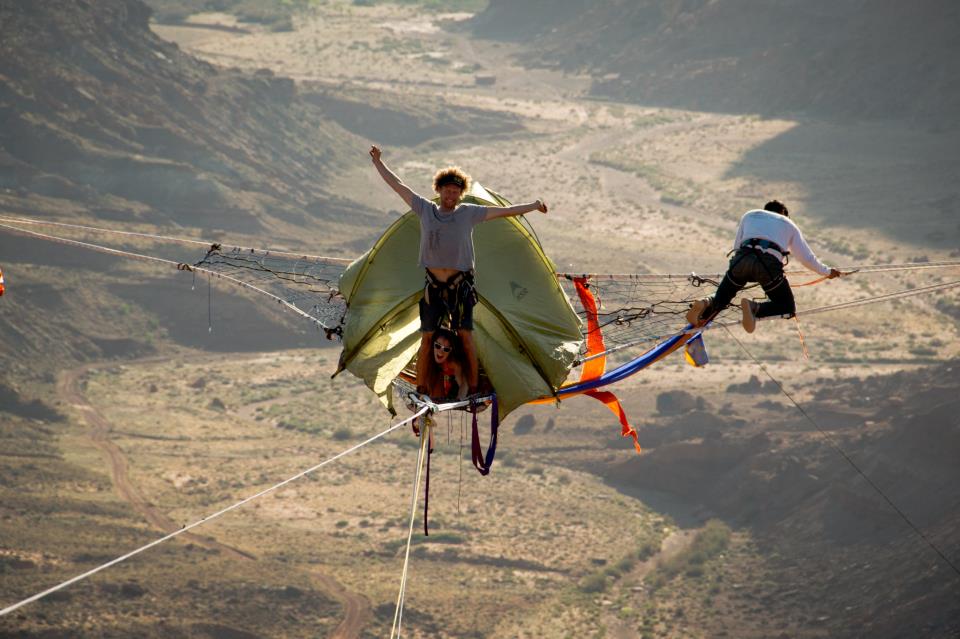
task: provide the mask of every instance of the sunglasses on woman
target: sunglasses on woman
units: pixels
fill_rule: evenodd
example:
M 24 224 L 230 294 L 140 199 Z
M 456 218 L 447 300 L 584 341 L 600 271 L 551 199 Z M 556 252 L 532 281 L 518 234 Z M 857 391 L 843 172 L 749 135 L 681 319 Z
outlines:
M 433 343 L 434 349 L 439 350 L 445 353 L 449 353 L 452 351 L 452 347 L 444 345 L 438 342 Z

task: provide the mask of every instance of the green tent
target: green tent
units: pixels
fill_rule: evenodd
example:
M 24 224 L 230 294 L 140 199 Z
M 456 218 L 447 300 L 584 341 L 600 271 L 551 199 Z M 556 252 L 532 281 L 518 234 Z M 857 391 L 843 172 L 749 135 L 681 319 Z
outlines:
M 474 313 L 474 335 L 481 367 L 495 388 L 502 416 L 532 399 L 554 396 L 576 360 L 582 341 L 580 321 L 556 279 L 554 266 L 520 218 L 500 218 L 475 226 L 476 279 L 479 301 Z M 340 278 L 340 290 L 348 304 L 343 331 L 343 348 L 337 373 L 345 369 L 360 377 L 392 412 L 391 383 L 416 355 L 420 343 L 418 303 L 423 294 L 424 272 L 418 265 L 419 220 L 411 210 L 390 226 L 370 250 L 352 263 Z M 509 201 L 475 183 L 463 201 L 489 206 L 508 206 Z

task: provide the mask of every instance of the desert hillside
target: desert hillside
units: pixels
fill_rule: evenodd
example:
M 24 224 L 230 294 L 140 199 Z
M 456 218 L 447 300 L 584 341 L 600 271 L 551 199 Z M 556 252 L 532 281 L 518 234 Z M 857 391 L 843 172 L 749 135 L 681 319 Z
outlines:
M 232 242 L 352 255 L 351 240 L 368 237 L 372 210 L 335 193 L 329 182 L 364 145 L 330 118 L 315 100 L 302 100 L 293 81 L 264 68 L 246 71 L 211 65 L 181 51 L 177 44 L 160 39 L 149 27 L 150 8 L 135 0 L 110 0 L 106 2 L 0 2 L 0 114 L 0 206 L 4 215 L 216 240 L 229 231 Z M 11 287 L 0 322 L 7 338 L 3 356 L 15 370 L 26 362 L 83 361 L 101 354 L 146 354 L 156 350 L 155 338 L 224 350 L 269 344 L 286 347 L 306 344 L 303 328 L 277 317 L 272 309 L 245 308 L 230 290 L 216 297 L 208 320 L 197 306 L 180 307 L 197 286 L 190 279 L 155 279 L 156 271 L 38 240 L 4 234 L 0 239 L 0 253 Z M 159 246 L 143 239 L 121 238 L 125 248 L 180 261 L 195 262 L 203 253 L 203 247 Z M 207 333 L 207 320 L 247 327 L 231 334 Z M 41 316 L 50 318 L 43 327 L 31 319 Z M 82 237 L 100 243 L 112 238 Z M 39 230 L 64 234 L 49 227 Z
M 954 3 L 943 0 L 903 3 L 874 0 L 851 2 L 780 0 L 769 2 L 742 0 L 667 2 L 654 0 L 620 3 L 596 3 L 579 0 L 491 0 L 489 8 L 473 21 L 478 35 L 521 40 L 528 46 L 523 58 L 538 64 L 591 73 L 596 94 L 646 103 L 720 112 L 800 113 L 858 118 L 907 118 L 919 123 L 953 126 L 960 106 L 960 45 L 952 35 L 960 29 L 960 11 Z
M 156 36 L 149 27 L 150 8 L 136 0 L 110 0 L 93 4 L 55 1 L 36 4 L 6 1 L 0 7 L 3 17 L 0 50 L 2 57 L 3 127 L 0 131 L 2 203 L 5 209 L 43 216 L 63 207 L 114 223 L 168 225 L 258 235 L 268 231 L 273 242 L 298 237 L 291 229 L 321 220 L 362 219 L 365 212 L 328 191 L 327 182 L 358 142 L 323 114 L 321 109 L 299 98 L 294 82 L 265 69 L 247 73 L 202 62 Z
M 628 639 L 799 638 L 955 639 L 960 633 L 960 420 L 960 155 L 953 9 L 944 3 L 688 1 L 278 0 L 0 1 L 0 218 L 33 218 L 0 227 L 0 264 L 7 283 L 0 314 L 0 609 L 172 532 L 183 534 L 0 618 L 0 639 L 129 638 L 261 639 L 311 636 L 356 639 L 389 636 L 412 525 L 402 636 Z M 369 248 L 405 206 L 372 167 L 366 149 L 375 142 L 406 185 L 428 195 L 435 170 L 453 163 L 515 203 L 544 198 L 550 210 L 525 219 L 558 271 L 586 273 L 608 316 L 607 346 L 662 325 L 659 336 L 612 353 L 607 368 L 632 360 L 683 325 L 683 298 L 708 292 L 711 282 L 687 276 L 722 272 L 740 215 L 774 197 L 784 200 L 819 258 L 851 274 L 795 289 L 800 321 L 763 321 L 752 335 L 735 326 L 705 333 L 710 364 L 693 369 L 678 352 L 610 386 L 639 435 L 639 455 L 608 408 L 588 396 L 519 408 L 502 422 L 493 472 L 483 477 L 471 465 L 471 414 L 450 411 L 433 417 L 428 537 L 424 497 L 411 509 L 419 441 L 407 425 L 371 441 L 397 422 L 356 378 L 335 372 L 341 345 L 265 296 L 175 265 L 197 263 L 212 242 L 353 259 Z M 133 260 L 21 234 L 28 229 L 171 261 Z M 313 288 L 294 261 L 274 277 L 299 291 Z M 275 485 L 280 487 L 212 520 L 207 517 Z M 814 278 L 791 262 L 793 285 Z M 477 417 L 485 444 L 490 411 Z M 279 486 L 308 467 L 316 472 Z

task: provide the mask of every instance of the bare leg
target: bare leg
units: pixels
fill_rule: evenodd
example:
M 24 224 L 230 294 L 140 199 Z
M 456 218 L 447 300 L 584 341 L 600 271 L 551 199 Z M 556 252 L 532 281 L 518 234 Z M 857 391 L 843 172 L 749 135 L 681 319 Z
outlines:
M 457 332 L 460 336 L 467 362 L 467 382 L 471 393 L 476 391 L 479 380 L 479 365 L 473 335 L 471 330 L 461 329 Z
M 421 342 L 417 357 L 416 370 L 416 383 L 418 393 L 421 389 L 426 388 L 427 381 L 426 372 L 431 354 L 431 344 L 433 333 L 426 331 L 421 331 Z

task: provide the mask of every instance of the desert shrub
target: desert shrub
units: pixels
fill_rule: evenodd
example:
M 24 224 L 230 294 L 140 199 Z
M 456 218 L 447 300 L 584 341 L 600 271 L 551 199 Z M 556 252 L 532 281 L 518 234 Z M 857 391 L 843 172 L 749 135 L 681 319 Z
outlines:
M 607 587 L 607 575 L 602 571 L 599 572 L 591 573 L 580 580 L 578 586 L 581 591 L 585 593 L 597 593 L 605 591 Z
M 661 543 L 657 541 L 649 539 L 645 539 L 640 544 L 637 550 L 637 559 L 644 560 L 654 556 L 660 549 Z
M 627 555 L 614 564 L 614 565 L 607 569 L 608 573 L 613 576 L 618 576 L 630 571 L 634 566 L 636 562 L 636 555 Z
M 731 530 L 727 525 L 717 519 L 713 519 L 708 521 L 704 527 L 694 538 L 689 547 L 669 560 L 662 562 L 653 573 L 647 577 L 647 584 L 655 590 L 663 586 L 671 579 L 680 574 L 684 574 L 690 577 L 702 577 L 705 573 L 704 565 L 728 547 L 731 535 Z

